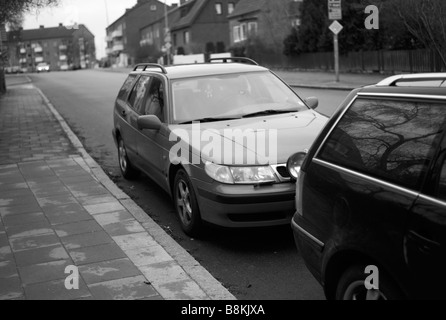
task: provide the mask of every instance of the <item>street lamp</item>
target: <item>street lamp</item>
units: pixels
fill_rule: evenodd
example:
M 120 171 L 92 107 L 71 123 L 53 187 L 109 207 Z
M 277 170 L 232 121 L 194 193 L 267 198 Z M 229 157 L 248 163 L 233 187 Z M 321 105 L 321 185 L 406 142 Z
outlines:
M 166 50 L 167 58 L 167 65 L 170 65 L 170 33 L 168 19 L 167 5 L 166 0 L 164 0 L 164 4 L 165 4 L 164 8 L 165 20 L 165 34 L 164 41 Z

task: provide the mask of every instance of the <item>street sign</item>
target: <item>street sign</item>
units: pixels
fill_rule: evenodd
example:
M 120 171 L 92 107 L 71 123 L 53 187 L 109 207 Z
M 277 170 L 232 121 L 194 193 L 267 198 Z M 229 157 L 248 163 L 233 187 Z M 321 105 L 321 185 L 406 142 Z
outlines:
M 342 5 L 341 0 L 328 0 L 328 4 L 329 20 L 342 20 Z
M 334 21 L 329 27 L 330 30 L 336 35 L 337 35 L 343 30 L 343 26 L 337 21 Z

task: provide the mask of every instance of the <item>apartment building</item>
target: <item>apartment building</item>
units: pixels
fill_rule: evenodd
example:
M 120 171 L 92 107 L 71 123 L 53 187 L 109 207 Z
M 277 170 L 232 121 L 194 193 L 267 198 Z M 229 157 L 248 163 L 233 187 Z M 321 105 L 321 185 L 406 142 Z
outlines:
M 63 70 L 92 68 L 96 63 L 96 57 L 95 38 L 85 25 L 82 24 L 75 26 L 66 27 L 59 23 L 59 26 L 47 28 L 41 25 L 39 29 L 19 30 L 7 32 L 7 40 L 3 45 L 7 47 L 8 57 L 8 64 L 11 66 L 19 66 L 23 72 L 32 72 L 36 71 L 36 66 L 40 63 L 45 62 L 50 65 L 51 70 Z
M 147 25 L 150 21 L 156 21 L 163 17 L 165 13 L 171 8 L 163 2 L 155 0 L 138 0 L 137 4 L 133 7 L 129 9 L 106 29 L 106 43 L 107 41 L 106 53 L 111 64 L 118 67 L 124 67 L 135 64 L 141 40 L 140 33 L 140 29 Z M 156 31 L 160 36 L 164 31 L 161 27 Z

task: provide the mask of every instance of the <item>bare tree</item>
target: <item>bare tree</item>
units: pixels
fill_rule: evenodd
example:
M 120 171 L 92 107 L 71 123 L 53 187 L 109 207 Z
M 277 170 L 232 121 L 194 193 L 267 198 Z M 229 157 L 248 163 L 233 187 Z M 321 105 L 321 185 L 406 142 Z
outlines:
M 438 54 L 444 66 L 446 67 L 446 1 L 442 0 L 389 0 L 390 10 L 395 10 L 409 32 L 427 48 L 431 49 Z

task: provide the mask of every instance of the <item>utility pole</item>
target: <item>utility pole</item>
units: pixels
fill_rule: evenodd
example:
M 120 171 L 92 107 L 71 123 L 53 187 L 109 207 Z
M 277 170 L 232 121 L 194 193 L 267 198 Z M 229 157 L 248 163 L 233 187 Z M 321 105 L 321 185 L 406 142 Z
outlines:
M 334 61 L 336 78 L 336 82 L 340 82 L 339 61 L 339 41 L 338 34 L 342 31 L 343 27 L 337 20 L 342 20 L 342 7 L 341 0 L 328 0 L 328 8 L 329 20 L 335 20 L 329 27 L 333 34 L 334 40 Z
M 170 65 L 171 63 L 170 59 L 171 45 L 171 41 L 170 36 L 171 38 L 170 32 L 168 18 L 168 13 L 166 0 L 164 1 L 165 7 L 164 5 L 165 21 L 165 39 L 164 39 L 167 58 L 167 65 Z

